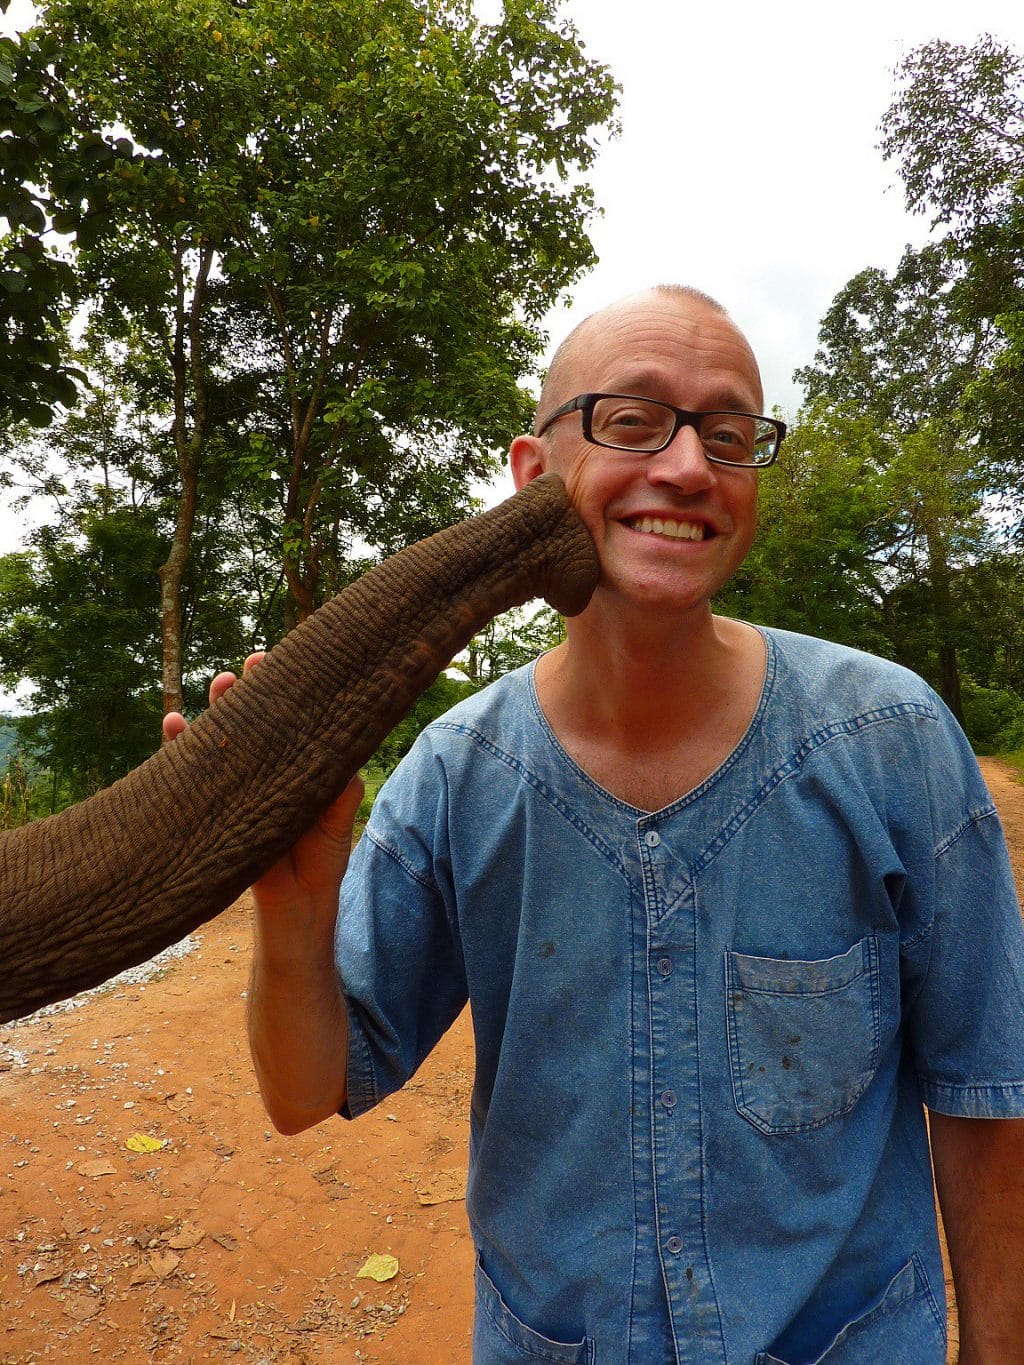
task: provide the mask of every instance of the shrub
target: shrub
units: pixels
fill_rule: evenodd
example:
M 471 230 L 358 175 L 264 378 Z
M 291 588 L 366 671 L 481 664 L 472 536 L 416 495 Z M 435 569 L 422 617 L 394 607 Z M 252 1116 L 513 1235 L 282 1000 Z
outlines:
M 966 732 L 976 752 L 989 754 L 1024 748 L 1024 698 L 1013 692 L 1004 689 L 984 687 L 964 678 L 962 686 L 962 695 Z

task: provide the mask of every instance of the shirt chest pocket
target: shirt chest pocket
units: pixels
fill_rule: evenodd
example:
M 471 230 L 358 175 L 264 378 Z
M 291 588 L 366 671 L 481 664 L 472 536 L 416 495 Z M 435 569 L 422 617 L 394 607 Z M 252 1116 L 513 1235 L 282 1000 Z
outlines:
M 816 961 L 763 958 L 728 951 L 725 956 L 727 1026 L 733 1094 L 737 1111 L 764 1134 L 804 1132 L 830 1122 L 853 1108 L 870 1082 L 878 1062 L 880 1030 L 879 993 L 879 946 L 876 936 L 868 936 L 839 956 Z

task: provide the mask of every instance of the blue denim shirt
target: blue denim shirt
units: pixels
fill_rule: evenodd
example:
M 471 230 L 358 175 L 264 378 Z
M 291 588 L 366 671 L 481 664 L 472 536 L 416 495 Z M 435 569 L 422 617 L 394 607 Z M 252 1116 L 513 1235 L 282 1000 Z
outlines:
M 562 750 L 538 706 L 531 669 L 520 670 L 430 726 L 379 798 L 343 889 L 336 953 L 350 1009 L 349 1111 L 357 1115 L 403 1084 L 470 999 L 476 1040 L 468 1208 L 478 1255 L 474 1359 L 480 1365 L 514 1362 L 712 1362 L 942 1365 L 945 1336 L 944 1292 L 922 1101 L 946 1114 L 1024 1116 L 1024 933 L 998 820 L 967 743 L 938 699 L 916 675 L 869 656 L 785 632 L 766 631 L 768 670 L 758 710 L 741 744 L 711 777 L 667 809 L 645 814 L 602 791 Z

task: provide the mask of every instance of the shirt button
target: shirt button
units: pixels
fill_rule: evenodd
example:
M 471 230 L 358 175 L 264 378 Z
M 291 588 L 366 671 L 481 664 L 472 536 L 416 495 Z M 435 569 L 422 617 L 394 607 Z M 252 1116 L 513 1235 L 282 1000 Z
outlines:
M 678 1236 L 673 1235 L 667 1239 L 666 1248 L 671 1254 L 676 1255 L 682 1250 L 683 1242 Z
M 661 957 L 657 963 L 657 970 L 662 977 L 667 977 L 671 975 L 673 971 L 673 961 L 668 957 Z
M 678 1097 L 672 1089 L 666 1089 L 661 1096 L 661 1101 L 665 1108 L 671 1110 L 676 1105 Z
M 645 843 L 650 848 L 655 848 L 659 846 L 661 841 L 660 834 L 655 830 L 649 830 L 645 836 Z

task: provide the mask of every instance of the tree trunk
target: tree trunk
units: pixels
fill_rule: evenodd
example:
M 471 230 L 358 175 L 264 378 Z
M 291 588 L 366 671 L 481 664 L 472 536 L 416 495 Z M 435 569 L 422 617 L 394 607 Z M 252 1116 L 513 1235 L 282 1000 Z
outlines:
M 964 726 L 964 719 L 961 688 L 955 643 L 953 638 L 954 612 L 951 589 L 951 572 L 949 566 L 945 539 L 939 531 L 929 531 L 928 536 L 928 553 L 932 603 L 932 614 L 938 659 L 940 695 L 960 725 Z
M 179 249 L 176 260 L 175 330 L 170 352 L 174 384 L 174 413 L 173 436 L 181 486 L 181 492 L 172 541 L 167 560 L 158 571 L 161 588 L 162 685 L 164 713 L 183 710 L 183 673 L 182 588 L 188 564 L 198 504 L 199 476 L 208 423 L 208 405 L 202 327 L 206 285 L 215 252 L 209 243 L 202 243 L 190 304 L 186 304 L 186 289 L 184 251 Z M 189 432 L 188 397 L 192 398 L 192 420 Z
M 158 571 L 160 587 L 162 654 L 163 713 L 183 710 L 183 661 L 181 592 L 189 556 L 198 496 L 198 471 L 189 469 L 184 475 L 173 537 L 168 558 Z

